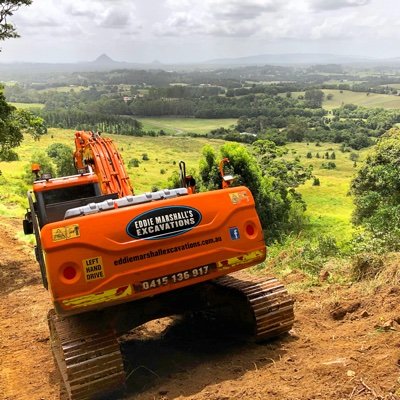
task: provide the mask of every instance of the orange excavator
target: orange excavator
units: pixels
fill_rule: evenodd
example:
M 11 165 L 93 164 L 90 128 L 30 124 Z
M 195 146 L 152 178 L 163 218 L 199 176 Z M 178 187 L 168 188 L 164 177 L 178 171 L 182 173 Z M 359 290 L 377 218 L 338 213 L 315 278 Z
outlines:
M 33 190 L 28 192 L 29 208 L 24 221 L 24 233 L 36 235 L 35 253 L 40 268 L 44 286 L 49 290 L 54 306 L 47 314 L 53 355 L 70 400 L 84 400 L 106 395 L 123 386 L 125 379 L 123 360 L 118 340 L 120 336 L 148 321 L 170 315 L 207 310 L 217 310 L 219 316 L 256 340 L 263 340 L 289 331 L 293 324 L 293 301 L 282 284 L 273 278 L 260 278 L 252 280 L 241 280 L 229 274 L 262 262 L 266 256 L 266 249 L 260 224 L 251 192 L 244 186 L 232 187 L 233 176 L 223 174 L 226 158 L 220 164 L 222 189 L 197 194 L 193 176 L 187 176 L 184 163 L 180 163 L 182 187 L 135 195 L 121 157 L 111 139 L 104 138 L 98 133 L 80 131 L 75 133 L 75 161 L 77 175 L 55 178 L 41 173 L 37 164 L 33 169 L 36 175 Z

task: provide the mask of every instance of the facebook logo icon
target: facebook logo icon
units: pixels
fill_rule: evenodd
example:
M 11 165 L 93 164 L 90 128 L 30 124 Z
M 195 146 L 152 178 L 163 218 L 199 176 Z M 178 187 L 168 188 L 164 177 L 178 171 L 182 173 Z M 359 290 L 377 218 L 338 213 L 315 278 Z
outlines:
M 234 227 L 230 228 L 230 236 L 232 240 L 236 240 L 240 239 L 239 229 L 237 227 Z

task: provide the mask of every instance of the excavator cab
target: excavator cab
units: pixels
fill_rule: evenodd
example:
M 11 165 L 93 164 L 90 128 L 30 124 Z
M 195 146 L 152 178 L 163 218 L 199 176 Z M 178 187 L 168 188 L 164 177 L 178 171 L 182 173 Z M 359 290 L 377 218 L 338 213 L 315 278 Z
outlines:
M 48 286 L 47 276 L 40 232 L 43 227 L 50 223 L 61 221 L 65 218 L 65 214 L 69 209 L 89 204 L 117 198 L 117 194 L 110 194 L 102 195 L 97 175 L 92 172 L 58 178 L 53 178 L 48 174 L 44 174 L 40 175 L 40 166 L 37 164 L 32 164 L 32 171 L 35 175 L 36 179 L 33 185 L 33 189 L 27 193 L 29 208 L 23 221 L 23 229 L 25 234 L 35 234 L 36 241 L 35 252 L 36 258 L 40 266 L 43 284 L 47 290 Z

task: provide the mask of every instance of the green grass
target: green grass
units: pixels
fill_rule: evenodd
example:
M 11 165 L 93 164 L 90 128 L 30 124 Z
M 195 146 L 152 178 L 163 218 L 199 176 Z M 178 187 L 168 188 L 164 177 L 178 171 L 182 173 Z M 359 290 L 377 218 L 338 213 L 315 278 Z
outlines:
M 383 85 L 380 86 L 386 87 L 386 86 L 397 89 L 400 89 L 400 83 L 391 83 Z
M 374 108 L 379 107 L 390 109 L 400 109 L 400 97 L 393 95 L 379 94 L 371 93 L 368 95 L 364 92 L 355 92 L 347 91 L 333 90 L 326 90 L 326 89 L 322 91 L 325 93 L 325 99 L 323 103 L 323 108 L 330 110 L 340 107 L 343 104 L 355 104 L 359 106 L 370 107 Z M 333 98 L 330 100 L 326 100 L 326 96 L 329 94 L 333 94 Z
M 324 84 L 346 85 L 351 85 L 363 83 L 366 81 L 364 80 L 341 80 L 329 79 L 324 82 Z
M 311 180 L 298 189 L 307 205 L 307 209 L 306 214 L 309 219 L 309 223 L 305 226 L 306 233 L 312 236 L 321 235 L 327 235 L 335 237 L 338 242 L 344 242 L 350 239 L 353 232 L 353 227 L 351 223 L 351 217 L 354 207 L 352 198 L 349 194 L 350 184 L 352 179 L 357 171 L 358 167 L 354 167 L 354 162 L 349 159 L 350 153 L 342 153 L 339 149 L 340 145 L 323 143 L 320 147 L 313 144 L 297 143 L 286 146 L 291 150 L 286 157 L 292 159 L 299 156 L 303 165 L 313 165 L 313 173 L 320 181 L 320 186 L 313 186 Z M 330 161 L 334 162 L 338 168 L 331 170 L 322 168 L 322 164 Z M 322 157 L 327 152 L 331 154 L 335 152 L 336 159 L 333 160 L 329 159 L 316 158 L 317 152 Z M 359 152 L 360 160 L 364 159 L 367 151 Z M 312 153 L 312 159 L 306 158 L 308 151 Z
M 63 86 L 47 88 L 38 90 L 39 93 L 44 92 L 50 92 L 67 93 L 71 91 L 71 90 L 75 92 L 79 92 L 83 90 L 87 90 L 89 88 L 86 86 L 80 86 L 72 85 L 70 86 Z
M 36 108 L 42 109 L 44 106 L 44 104 L 38 103 L 23 103 L 11 102 L 10 104 L 17 108 L 30 110 L 31 109 L 38 109 Z
M 324 89 L 325 99 L 323 102 L 323 108 L 330 111 L 332 109 L 340 107 L 345 104 L 354 104 L 359 106 L 375 108 L 400 109 L 400 96 L 381 94 L 370 93 L 368 96 L 366 92 L 354 92 L 346 90 L 341 91 L 339 90 Z M 304 96 L 304 92 L 292 92 L 292 98 L 298 98 L 299 95 Z M 326 98 L 328 94 L 332 94 L 333 96 L 332 100 L 327 100 Z M 281 94 L 281 96 L 285 96 L 287 94 Z
M 170 134 L 194 133 L 201 134 L 205 134 L 213 130 L 221 127 L 228 128 L 236 124 L 238 119 L 207 119 L 185 118 L 153 118 L 139 118 L 139 120 L 143 125 L 144 130 L 153 130 L 157 131 L 161 129 Z

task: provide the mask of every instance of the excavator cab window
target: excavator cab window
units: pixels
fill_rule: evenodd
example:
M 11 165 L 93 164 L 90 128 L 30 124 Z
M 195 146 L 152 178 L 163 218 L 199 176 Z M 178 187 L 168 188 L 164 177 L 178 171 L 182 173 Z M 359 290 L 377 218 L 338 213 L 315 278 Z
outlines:
M 85 185 L 79 185 L 49 190 L 35 193 L 36 201 L 36 209 L 40 228 L 49 223 L 61 220 L 63 220 L 65 213 L 68 209 L 86 205 L 93 202 L 100 202 L 109 199 L 116 199 L 118 194 L 102 195 L 97 184 L 87 184 Z
M 45 206 L 52 204 L 65 202 L 82 198 L 92 197 L 100 194 L 96 192 L 96 186 L 93 184 L 88 184 L 86 185 L 82 185 L 74 186 L 51 190 L 43 192 L 43 199 Z

